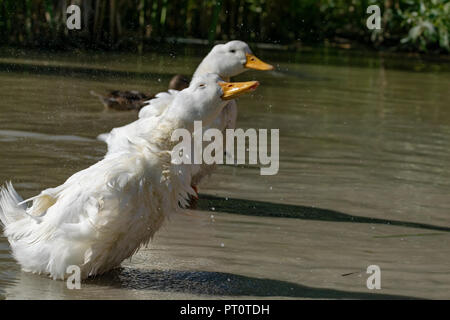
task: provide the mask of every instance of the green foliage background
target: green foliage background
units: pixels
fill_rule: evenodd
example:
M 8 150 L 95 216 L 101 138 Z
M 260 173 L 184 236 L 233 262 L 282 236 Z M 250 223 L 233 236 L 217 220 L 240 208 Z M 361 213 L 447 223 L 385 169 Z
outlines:
M 56 48 L 71 47 L 106 49 L 128 48 L 133 49 L 146 44 L 174 38 L 192 38 L 212 41 L 219 40 L 241 39 L 246 41 L 282 44 L 292 46 L 334 44 L 344 46 L 351 46 L 361 44 L 378 49 L 449 52 L 450 8 L 450 1 L 446 0 L 240 0 L 82 0 L 75 1 L 63 0 L 56 1 L 46 0 L 0 0 L 0 44 L 6 45 Z M 82 17 L 82 30 L 70 31 L 65 27 L 66 9 L 69 4 L 76 4 L 81 7 Z M 380 5 L 382 16 L 382 30 L 367 30 L 366 21 L 369 15 L 366 10 L 370 4 Z

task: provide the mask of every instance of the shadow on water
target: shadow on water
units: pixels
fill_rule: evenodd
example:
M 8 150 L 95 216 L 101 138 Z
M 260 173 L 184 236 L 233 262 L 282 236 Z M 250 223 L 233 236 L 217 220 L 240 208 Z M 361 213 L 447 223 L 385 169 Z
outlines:
M 206 211 L 212 211 L 211 208 L 213 208 L 217 211 L 237 214 L 257 216 L 293 218 L 308 220 L 313 220 L 335 222 L 365 223 L 372 224 L 380 224 L 413 228 L 425 229 L 439 231 L 450 232 L 450 228 L 420 223 L 375 218 L 358 216 L 351 215 L 328 209 L 278 203 L 274 203 L 250 200 L 231 198 L 223 198 L 205 194 L 201 194 L 196 209 Z
M 100 277 L 87 280 L 87 283 L 130 289 L 163 291 L 201 295 L 222 296 L 245 296 L 268 297 L 306 298 L 327 299 L 417 299 L 413 297 L 395 295 L 345 291 L 325 288 L 315 288 L 284 281 L 251 277 L 227 273 L 200 271 L 150 270 L 144 270 L 128 268 L 120 268 L 107 273 Z

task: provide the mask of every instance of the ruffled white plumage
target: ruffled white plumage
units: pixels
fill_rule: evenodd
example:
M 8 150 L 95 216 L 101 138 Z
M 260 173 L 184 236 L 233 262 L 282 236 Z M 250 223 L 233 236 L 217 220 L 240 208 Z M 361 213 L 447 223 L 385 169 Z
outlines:
M 147 105 L 141 109 L 138 115 L 139 118 L 145 118 L 149 117 L 160 116 L 163 112 L 172 102 L 179 91 L 170 89 L 169 88 L 168 92 L 161 92 L 156 95 L 153 99 L 146 101 Z
M 135 140 L 139 137 L 139 132 L 147 129 L 143 126 L 155 125 L 159 118 L 175 99 L 176 95 L 179 91 L 175 90 L 170 90 L 167 92 L 162 92 L 157 94 L 154 99 L 148 101 L 148 106 L 142 108 L 138 115 L 140 119 L 122 127 L 115 128 L 109 133 L 101 134 L 96 138 L 103 141 L 108 144 L 108 149 L 106 155 L 107 156 L 117 153 L 125 152 L 129 151 L 130 147 L 135 144 Z M 139 120 L 144 118 L 148 120 L 144 122 Z
M 118 265 L 151 239 L 169 214 L 178 210 L 180 203 L 185 205 L 189 195 L 195 193 L 190 186 L 189 167 L 174 166 L 170 162 L 170 154 L 165 151 L 157 152 L 143 147 L 140 153 L 115 155 L 107 158 L 82 171 L 75 174 L 59 187 L 45 190 L 39 195 L 33 198 L 33 206 L 27 209 L 21 198 L 10 184 L 1 190 L 0 211 L 0 218 L 5 227 L 4 233 L 10 241 L 14 256 L 20 263 L 25 271 L 50 274 L 54 278 L 64 278 L 67 266 L 72 265 L 80 266 L 83 278 L 93 274 L 100 274 Z

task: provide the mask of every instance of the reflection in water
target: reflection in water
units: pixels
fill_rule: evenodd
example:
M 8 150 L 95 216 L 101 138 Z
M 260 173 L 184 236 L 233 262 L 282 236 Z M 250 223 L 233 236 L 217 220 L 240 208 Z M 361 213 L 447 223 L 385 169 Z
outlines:
M 135 72 L 97 68 L 77 66 L 76 67 L 70 66 L 53 65 L 49 64 L 41 65 L 37 64 L 15 63 L 4 63 L 0 62 L 0 71 L 15 72 L 27 72 L 44 75 L 55 75 L 75 77 L 79 77 L 83 78 L 88 76 L 95 77 L 110 78 L 131 77 L 135 79 L 140 78 L 148 80 L 157 77 L 162 78 L 166 84 L 170 79 L 170 75 L 162 73 L 158 74 L 152 73 L 151 74 L 139 72 Z
M 331 56 L 310 53 L 282 54 L 267 52 L 259 55 L 280 68 L 268 73 L 247 72 L 235 80 L 259 80 L 262 86 L 253 94 L 239 99 L 239 128 L 280 128 L 280 172 L 275 176 L 260 176 L 256 166 L 221 166 L 211 178 L 202 185 L 198 211 L 192 210 L 189 215 L 173 217 L 157 235 L 149 248 L 144 248 L 119 271 L 86 282 L 79 292 L 68 291 L 62 282 L 22 272 L 11 256 L 7 241 L 0 237 L 0 294 L 9 298 L 78 299 L 101 298 L 130 299 L 243 297 L 256 298 L 274 296 L 289 298 L 387 298 L 408 297 L 449 298 L 450 228 L 448 195 L 450 191 L 450 122 L 448 86 L 449 73 L 438 63 L 359 56 L 355 54 Z M 35 195 L 43 189 L 59 185 L 72 174 L 91 165 L 103 157 L 107 146 L 94 139 L 97 135 L 137 119 L 136 113 L 105 112 L 103 106 L 88 93 L 116 89 L 158 92 L 167 88 L 167 83 L 173 74 L 192 74 L 201 56 L 179 55 L 174 59 L 152 53 L 141 56 L 117 54 L 68 55 L 31 54 L 0 57 L 0 183 L 11 179 L 24 199 Z M 373 263 L 381 266 L 382 290 L 373 294 L 365 288 L 366 268 Z

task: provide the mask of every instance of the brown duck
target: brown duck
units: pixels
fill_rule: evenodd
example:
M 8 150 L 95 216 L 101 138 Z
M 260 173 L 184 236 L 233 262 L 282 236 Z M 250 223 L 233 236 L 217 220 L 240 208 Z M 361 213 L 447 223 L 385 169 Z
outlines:
M 153 94 L 149 94 L 140 92 L 135 90 L 129 91 L 112 90 L 108 94 L 104 96 L 97 93 L 93 91 L 90 92 L 92 95 L 97 96 L 107 109 L 122 111 L 127 111 L 134 110 L 139 111 L 142 107 L 146 105 L 146 101 L 154 98 L 156 96 Z M 170 81 L 168 89 L 178 90 L 182 90 L 189 86 L 189 81 L 184 75 L 177 74 Z

